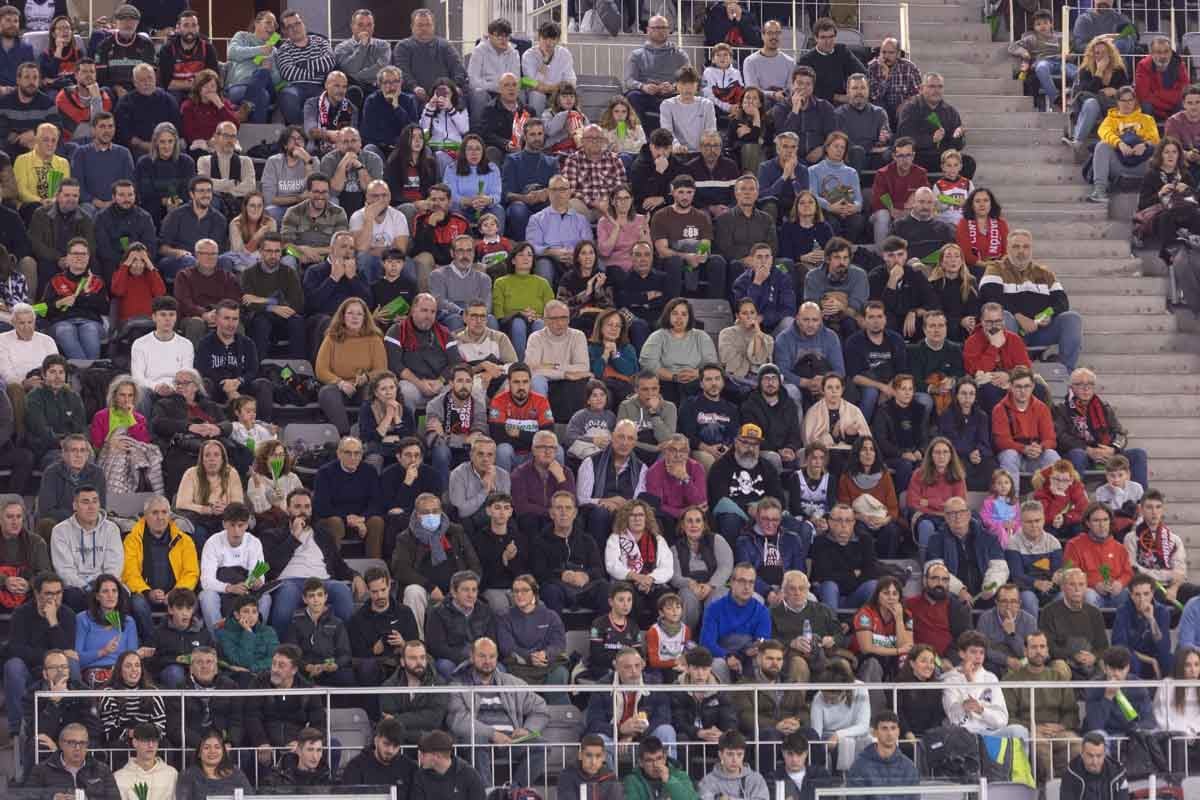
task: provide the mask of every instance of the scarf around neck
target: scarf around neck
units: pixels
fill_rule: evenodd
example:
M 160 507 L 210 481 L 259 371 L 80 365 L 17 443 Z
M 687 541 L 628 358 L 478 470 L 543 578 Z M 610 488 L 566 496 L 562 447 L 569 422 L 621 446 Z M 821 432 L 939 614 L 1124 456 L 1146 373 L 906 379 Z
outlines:
M 1111 445 L 1113 438 L 1111 426 L 1102 402 L 1097 394 L 1093 394 L 1092 398 L 1085 404 L 1075 395 L 1074 391 L 1069 389 L 1067 402 L 1074 413 L 1071 417 L 1076 433 L 1087 442 L 1092 445 Z

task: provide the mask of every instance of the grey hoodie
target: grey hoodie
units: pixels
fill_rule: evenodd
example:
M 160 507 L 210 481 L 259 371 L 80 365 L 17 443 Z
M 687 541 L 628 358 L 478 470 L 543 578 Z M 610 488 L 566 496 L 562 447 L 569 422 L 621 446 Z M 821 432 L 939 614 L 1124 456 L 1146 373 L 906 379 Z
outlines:
M 1088 44 L 1097 36 L 1108 34 L 1119 34 L 1124 30 L 1133 26 L 1129 18 L 1114 9 L 1100 10 L 1093 9 L 1083 12 L 1078 16 L 1072 29 L 1072 46 L 1075 52 L 1084 52 Z M 1136 31 L 1131 35 L 1136 39 Z
M 118 527 L 102 511 L 95 528 L 85 531 L 74 514 L 54 526 L 50 540 L 51 560 L 57 573 L 68 587 L 84 589 L 101 574 L 121 575 L 124 562 L 124 551 Z
M 450 78 L 464 95 L 468 90 L 468 77 L 459 52 L 445 39 L 436 37 L 427 43 L 420 42 L 412 37 L 397 42 L 392 55 L 392 64 L 401 69 L 405 85 L 411 88 L 417 85 L 429 93 L 435 81 L 444 77 Z
M 743 765 L 740 772 L 735 776 L 728 776 L 719 765 L 715 769 L 706 775 L 699 784 L 699 792 L 701 800 L 715 800 L 723 795 L 732 800 L 769 800 L 770 795 L 765 779 L 758 773 Z
M 625 69 L 625 90 L 641 90 L 643 82 L 655 82 L 674 81 L 676 72 L 682 67 L 690 63 L 687 55 L 673 44 L 669 42 L 657 47 L 648 41 L 631 53 Z
M 345 73 L 350 80 L 368 86 L 373 86 L 377 83 L 378 73 L 381 68 L 388 65 L 391 57 L 391 47 L 387 41 L 371 37 L 365 45 L 356 39 L 348 39 L 339 43 L 334 52 L 338 68 Z

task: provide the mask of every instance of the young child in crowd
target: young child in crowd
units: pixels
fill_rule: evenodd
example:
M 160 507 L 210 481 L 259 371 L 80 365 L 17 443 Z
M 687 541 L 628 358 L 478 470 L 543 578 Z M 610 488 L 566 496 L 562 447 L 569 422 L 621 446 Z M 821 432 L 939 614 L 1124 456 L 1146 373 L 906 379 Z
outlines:
M 1042 504 L 1045 516 L 1045 530 L 1064 542 L 1083 531 L 1083 514 L 1088 505 L 1088 499 L 1082 480 L 1071 462 L 1066 459 L 1061 459 L 1035 475 L 1033 481 L 1035 488 L 1034 498 Z
M 233 418 L 231 438 L 236 442 L 245 444 L 247 449 L 251 449 L 251 442 L 254 449 L 265 442 L 277 438 L 278 427 L 257 421 L 256 413 L 257 405 L 255 398 L 244 395 L 239 395 L 229 404 Z
M 716 129 L 715 105 L 708 99 L 699 95 L 700 76 L 692 66 L 684 66 L 677 71 L 675 83 L 678 94 L 663 101 L 660 112 L 660 126 L 671 132 L 676 140 L 672 151 L 681 156 L 698 153 L 703 132 Z
M 542 117 L 545 127 L 545 152 L 553 154 L 568 154 L 579 148 L 583 129 L 589 122 L 585 114 L 579 109 L 576 87 L 568 82 L 562 82 L 548 100 L 548 106 Z
M 642 640 L 640 628 L 631 616 L 633 605 L 633 586 L 627 582 L 619 581 L 612 584 L 609 593 L 610 613 L 596 618 L 593 622 L 590 631 L 587 665 L 587 677 L 596 682 L 603 682 L 611 677 L 613 663 L 617 654 L 626 647 L 638 647 Z
M 943 175 L 935 181 L 933 188 L 937 199 L 938 219 L 952 226 L 956 228 L 963 215 L 963 208 L 967 198 L 974 189 L 974 183 L 960 174 L 962 163 L 961 153 L 954 149 L 948 149 L 941 154 L 940 162 Z
M 373 313 L 376 323 L 385 329 L 392 324 L 396 316 L 403 316 L 394 313 L 394 309 L 388 307 L 398 298 L 403 297 L 410 308 L 417 291 L 415 279 L 403 273 L 407 258 L 401 250 L 393 248 L 384 253 L 382 275 L 370 286 L 372 293 Z
M 1138 482 L 1132 480 L 1129 461 L 1125 456 L 1115 455 L 1106 462 L 1105 469 L 1106 483 L 1095 491 L 1095 500 L 1104 505 L 1113 513 L 1111 534 L 1119 541 L 1123 541 L 1126 534 L 1137 522 L 1141 516 L 1139 506 L 1142 500 L 1144 489 Z
M 628 100 L 620 95 L 616 95 L 601 116 L 599 124 L 604 131 L 611 151 L 621 156 L 626 168 L 630 168 L 635 158 L 647 141 L 646 133 L 636 113 L 630 105 Z
M 718 118 L 727 118 L 730 111 L 739 104 L 744 88 L 743 79 L 739 69 L 733 65 L 733 50 L 727 43 L 720 43 L 711 49 L 711 65 L 705 68 L 702 78 L 702 95 L 712 101 L 716 108 Z
M 988 495 L 981 506 L 980 515 L 986 530 L 997 538 L 1002 549 L 1006 549 L 1010 538 L 1018 532 L 1020 527 L 1019 512 L 1019 497 L 1008 472 L 1002 469 L 997 469 L 992 473 Z
M 658 620 L 646 633 L 647 666 L 651 669 L 658 670 L 663 683 L 674 683 L 678 674 L 687 670 L 683 656 L 690 647 L 694 646 L 692 632 L 687 624 L 682 621 L 683 613 L 682 599 L 676 593 L 668 593 L 661 596 L 658 602 Z
M 476 260 L 483 264 L 489 276 L 494 281 L 505 274 L 505 266 L 507 258 L 514 245 L 511 239 L 502 235 L 499 226 L 498 218 L 493 213 L 486 213 L 480 217 L 479 226 L 480 235 L 476 245 Z

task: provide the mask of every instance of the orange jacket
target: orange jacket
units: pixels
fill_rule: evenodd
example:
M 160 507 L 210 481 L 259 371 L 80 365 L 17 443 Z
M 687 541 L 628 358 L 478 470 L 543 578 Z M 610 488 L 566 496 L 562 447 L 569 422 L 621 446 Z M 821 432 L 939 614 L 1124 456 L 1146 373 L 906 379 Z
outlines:
M 1018 410 L 1010 392 L 992 411 L 993 446 L 997 453 L 1004 450 L 1022 451 L 1026 445 L 1036 442 L 1040 443 L 1044 450 L 1056 449 L 1057 441 L 1050 410 L 1044 403 L 1035 397 L 1030 397 L 1030 404 L 1024 412 Z

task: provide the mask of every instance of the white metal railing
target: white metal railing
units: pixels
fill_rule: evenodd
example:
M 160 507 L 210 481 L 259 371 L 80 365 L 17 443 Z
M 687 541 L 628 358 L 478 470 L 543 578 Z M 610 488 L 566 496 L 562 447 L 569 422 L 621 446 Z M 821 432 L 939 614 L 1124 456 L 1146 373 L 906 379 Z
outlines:
M 888 797 L 915 798 L 918 794 L 922 798 L 935 797 L 944 795 L 957 797 L 963 794 L 977 794 L 980 800 L 987 800 L 987 778 L 980 778 L 978 783 L 953 785 L 888 785 L 884 787 L 815 787 L 814 798 L 818 800 L 825 797 L 851 797 L 878 796 L 880 788 L 886 788 Z M 909 792 L 915 793 L 908 796 Z

